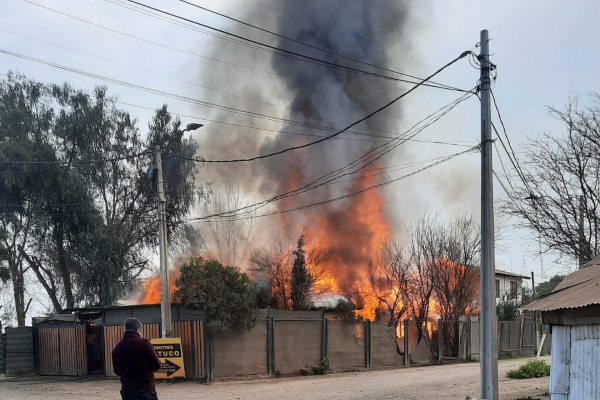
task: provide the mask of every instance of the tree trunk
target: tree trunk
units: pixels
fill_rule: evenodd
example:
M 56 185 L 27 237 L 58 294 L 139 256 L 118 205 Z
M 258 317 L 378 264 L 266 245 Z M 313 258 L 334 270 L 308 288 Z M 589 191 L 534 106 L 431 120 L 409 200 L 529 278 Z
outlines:
M 66 252 L 64 248 L 64 229 L 62 223 L 55 223 L 54 235 L 57 247 L 58 257 L 58 267 L 63 283 L 66 301 L 66 307 L 71 309 L 74 305 L 74 298 L 72 290 L 72 286 L 70 273 L 67 262 L 66 256 Z
M 18 264 L 13 261 L 15 260 L 10 260 L 9 265 L 13 287 L 13 291 L 15 304 L 15 308 L 17 319 L 17 325 L 20 327 L 25 326 L 25 316 L 26 312 L 25 307 L 25 302 L 24 279 L 22 271 Z
M 63 309 L 57 296 L 56 290 L 54 285 L 50 285 L 44 277 L 42 273 L 42 268 L 39 262 L 35 257 L 31 257 L 27 254 L 25 252 L 22 246 L 19 246 L 19 250 L 24 259 L 25 259 L 34 272 L 39 281 L 42 285 L 46 291 L 53 305 L 55 313 L 61 313 Z

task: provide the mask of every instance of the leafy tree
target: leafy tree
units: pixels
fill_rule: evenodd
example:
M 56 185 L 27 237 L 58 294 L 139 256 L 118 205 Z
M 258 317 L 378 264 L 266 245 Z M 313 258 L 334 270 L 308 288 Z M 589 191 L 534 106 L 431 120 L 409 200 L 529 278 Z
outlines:
M 564 133 L 560 135 L 543 134 L 533 139 L 525 146 L 521 169 L 508 171 L 508 186 L 509 196 L 504 200 L 502 211 L 519 219 L 522 226 L 536 233 L 548 251 L 554 251 L 578 260 L 583 263 L 591 260 L 600 253 L 600 193 L 598 189 L 600 182 L 600 93 L 592 94 L 589 104 L 581 107 L 577 96 L 570 97 L 564 110 L 548 106 L 549 115 L 564 125 Z M 581 206 L 583 210 L 584 231 L 580 233 Z
M 180 276 L 176 282 L 177 289 L 174 294 L 173 299 L 187 307 L 206 311 L 209 317 L 209 326 L 213 331 L 224 332 L 241 329 L 250 330 L 255 326 L 257 314 L 256 295 L 256 284 L 247 275 L 235 267 L 224 266 L 217 261 L 208 261 L 200 257 L 192 258 L 180 267 Z
M 520 315 L 519 309 L 522 305 L 515 299 L 510 296 L 503 295 L 496 307 L 496 312 L 500 321 L 513 321 L 517 320 Z
M 305 239 L 302 233 L 297 243 L 297 249 L 293 251 L 294 258 L 292 270 L 291 287 L 291 295 L 292 309 L 297 310 L 305 309 L 308 307 L 310 299 L 310 290 L 313 284 L 306 262 Z
M 72 306 L 78 301 L 94 304 L 110 304 L 136 285 L 138 277 L 148 266 L 148 259 L 157 241 L 155 212 L 156 194 L 154 184 L 147 179 L 145 171 L 153 161 L 153 148 L 158 144 L 166 152 L 163 158 L 170 244 L 179 248 L 198 239 L 197 234 L 179 223 L 202 194 L 193 181 L 199 165 L 170 155 L 174 153 L 188 157 L 194 155 L 198 145 L 190 138 L 183 138 L 179 120 L 170 116 L 166 106 L 159 108 L 148 127 L 149 133 L 144 140 L 130 115 L 116 107 L 117 98 L 108 96 L 105 87 L 97 87 L 91 95 L 66 85 L 42 85 L 9 73 L 9 79 L 0 83 L 0 130 L 2 134 L 1 161 L 17 161 L 21 164 L 10 164 L 0 176 L 0 223 L 14 240 L 10 244 L 14 261 L 26 264 L 33 272 L 51 300 L 56 311 Z M 49 162 L 45 164 L 29 165 L 22 161 Z
M 340 299 L 333 310 L 333 312 L 338 320 L 346 322 L 352 322 L 357 321 L 357 317 L 355 312 L 357 308 L 353 302 L 346 300 Z M 358 320 L 363 319 L 359 315 Z
M 566 277 L 563 275 L 557 274 L 545 282 L 539 283 L 536 287 L 535 293 L 538 298 L 546 295 L 553 291 L 564 279 Z

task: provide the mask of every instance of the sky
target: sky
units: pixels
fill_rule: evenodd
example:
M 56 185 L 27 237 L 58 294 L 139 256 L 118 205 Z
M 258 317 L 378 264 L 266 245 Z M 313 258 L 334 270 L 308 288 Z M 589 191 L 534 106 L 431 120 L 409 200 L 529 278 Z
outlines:
M 562 134 L 562 126 L 547 115 L 545 106 L 563 106 L 572 90 L 584 94 L 600 90 L 597 72 L 600 57 L 599 26 L 600 2 L 580 1 L 526 1 L 509 0 L 500 2 L 461 1 L 412 1 L 403 46 L 409 45 L 409 51 L 396 55 L 403 72 L 425 77 L 465 50 L 479 51 L 475 47 L 482 29 L 489 30 L 491 59 L 498 67 L 498 79 L 494 90 L 511 140 L 519 155 L 528 139 L 544 132 Z M 124 8 L 109 0 L 36 0 L 32 1 L 95 24 L 91 25 L 21 0 L 0 0 L 0 49 L 166 92 L 273 112 L 273 108 L 230 96 L 207 88 L 234 93 L 242 88 L 251 91 L 255 99 L 284 105 L 291 100 L 271 71 L 269 57 L 243 58 L 248 53 L 224 54 L 222 61 L 252 66 L 263 71 L 250 71 L 201 57 L 214 56 L 224 44 L 218 38 L 170 24 Z M 434 206 L 447 216 L 468 212 L 479 217 L 480 185 L 480 154 L 474 152 L 385 189 L 389 217 L 399 226 L 408 223 L 425 210 Z M 171 111 L 188 116 L 181 118 L 184 124 L 198 120 L 192 117 L 212 118 L 214 111 L 181 101 L 166 98 L 0 53 L 0 73 L 21 72 L 31 79 L 49 83 L 65 82 L 90 91 L 98 84 L 108 85 L 110 93 L 119 96 L 120 105 L 138 119 L 143 133 L 155 108 L 167 102 Z M 504 229 L 496 259 L 496 268 L 529 275 L 533 271 L 538 281 L 563 271 L 552 253 L 545 255 L 541 266 L 535 234 L 513 226 L 517 222 L 498 215 L 496 220 Z M 480 108 L 475 97 L 456 108 L 445 120 L 422 133 L 420 137 L 468 144 L 477 143 L 480 133 Z M 402 101 L 398 132 L 456 97 L 456 93 L 421 88 L 407 101 Z M 263 13 L 253 13 L 251 22 L 270 30 L 279 29 L 270 12 L 270 1 L 193 1 L 198 4 L 234 17 L 244 18 L 249 7 L 260 7 Z M 222 29 L 230 30 L 236 23 L 173 0 L 144 0 L 144 2 Z M 436 80 L 456 87 L 473 88 L 480 75 L 465 59 L 444 71 Z M 393 157 L 390 163 L 431 158 L 455 152 L 456 148 L 440 145 L 419 143 L 412 144 Z M 211 131 L 222 133 L 209 123 L 195 134 L 201 145 L 200 153 L 210 159 Z M 392 83 L 381 99 L 389 99 L 407 86 Z M 273 38 L 259 32 L 246 32 L 252 37 L 275 45 Z M 496 200 L 503 199 L 502 187 L 494 186 Z M 152 41 L 185 50 L 177 51 L 146 42 Z M 147 41 L 115 33 L 111 28 Z

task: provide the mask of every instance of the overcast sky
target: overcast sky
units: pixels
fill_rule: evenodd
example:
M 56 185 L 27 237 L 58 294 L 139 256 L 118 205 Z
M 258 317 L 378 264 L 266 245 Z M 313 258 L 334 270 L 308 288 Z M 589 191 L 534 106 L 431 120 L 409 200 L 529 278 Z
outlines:
M 600 53 L 599 29 L 600 2 L 584 1 L 489 1 L 412 1 L 409 34 L 411 49 L 402 63 L 405 72 L 425 77 L 465 50 L 473 50 L 482 29 L 490 30 L 492 61 L 498 65 L 498 79 L 495 91 L 510 136 L 518 153 L 527 136 L 535 136 L 543 132 L 563 133 L 562 126 L 547 116 L 544 105 L 564 106 L 571 89 L 584 94 L 600 90 L 597 69 Z M 256 98 L 285 105 L 286 95 L 278 91 L 277 77 L 269 73 L 254 71 L 250 81 L 240 82 L 240 69 L 204 59 L 196 55 L 214 55 L 223 44 L 220 39 L 148 17 L 103 0 L 33 0 L 40 4 L 111 29 L 188 51 L 180 52 L 141 41 L 64 16 L 21 0 L 0 0 L 0 49 L 9 51 L 123 81 L 211 101 L 218 99 L 240 108 L 248 103 L 196 85 L 203 85 L 234 93 L 241 85 L 251 85 Z M 417 177 L 410 183 L 400 182 L 386 189 L 394 220 L 406 223 L 428 207 L 435 206 L 448 215 L 468 211 L 479 217 L 479 153 L 462 157 Z M 121 104 L 137 118 L 143 133 L 155 107 L 167 102 L 171 111 L 185 115 L 209 118 L 212 111 L 188 103 L 150 94 L 0 53 L 0 73 L 4 74 L 9 70 L 22 72 L 29 78 L 44 82 L 65 82 L 91 91 L 96 84 L 105 84 L 122 102 L 150 108 L 149 110 Z M 512 228 L 513 221 L 501 219 L 499 223 L 507 227 L 502 244 L 506 249 L 496 257 L 496 268 L 527 274 L 533 271 L 542 279 L 535 238 L 530 232 Z M 420 135 L 425 138 L 477 143 L 479 136 L 479 105 L 474 97 L 446 118 Z M 403 117 L 399 130 L 455 98 L 455 93 L 424 89 L 402 104 Z M 242 18 L 246 15 L 243 8 L 261 4 L 265 18 L 248 21 L 272 30 L 279 29 L 268 13 L 270 2 L 193 0 L 197 3 L 232 16 Z M 144 2 L 219 28 L 232 29 L 234 22 L 190 7 L 175 0 L 144 0 Z M 437 80 L 460 88 L 473 88 L 480 73 L 463 60 L 445 71 Z M 415 160 L 453 153 L 457 148 L 421 143 L 408 148 L 398 158 Z M 241 57 L 226 60 L 268 71 L 271 66 L 267 57 L 246 60 Z M 200 153 L 210 159 L 211 124 L 207 123 L 198 134 L 203 146 Z M 208 82 L 202 77 L 215 69 L 226 70 L 228 79 Z M 544 258 L 544 275 L 549 277 L 560 270 L 550 255 Z M 254 32 L 257 39 L 276 44 L 272 37 Z M 65 47 L 117 62 L 110 62 L 65 49 Z M 382 94 L 382 99 L 391 99 L 398 91 L 391 90 Z M 497 184 L 494 192 L 498 199 L 505 194 Z M 127 67 L 118 62 L 158 73 L 153 74 Z M 181 117 L 184 123 L 192 122 L 192 118 Z

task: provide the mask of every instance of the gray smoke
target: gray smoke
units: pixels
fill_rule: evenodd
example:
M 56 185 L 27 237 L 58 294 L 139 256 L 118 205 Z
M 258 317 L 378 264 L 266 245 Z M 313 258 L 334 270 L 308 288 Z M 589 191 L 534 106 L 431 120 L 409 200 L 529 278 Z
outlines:
M 274 72 L 269 74 L 216 64 L 202 65 L 201 84 L 219 87 L 236 94 L 285 107 L 275 107 L 210 92 L 211 101 L 254 112 L 306 123 L 336 128 L 342 128 L 389 101 L 401 92 L 386 89 L 402 87 L 395 82 L 357 74 L 275 55 L 231 43 L 216 40 L 210 56 Z M 284 1 L 241 3 L 241 8 L 231 9 L 229 13 L 243 20 L 313 45 L 375 64 L 403 70 L 410 61 L 410 44 L 408 38 L 410 11 L 406 2 L 382 0 L 314 0 Z M 215 181 L 215 186 L 230 185 L 243 188 L 252 200 L 260 200 L 298 187 L 359 157 L 383 139 L 344 134 L 346 138 L 363 140 L 330 140 L 316 146 L 251 163 L 227 165 L 210 164 L 201 171 L 201 180 Z M 358 247 L 370 245 L 375 238 L 361 219 L 351 199 L 326 206 L 266 219 L 262 226 L 266 241 L 278 232 L 284 236 L 297 237 L 301 229 L 324 217 L 327 222 L 326 232 L 339 238 L 340 248 L 335 249 L 339 263 L 347 263 L 346 272 L 350 281 L 354 278 L 354 270 L 365 267 L 370 252 Z M 201 145 L 199 153 L 209 159 L 227 159 L 265 154 L 318 139 L 314 137 L 271 132 L 262 133 L 251 129 L 209 123 L 198 135 Z M 332 62 L 380 73 L 381 71 L 248 28 L 232 22 L 224 29 L 256 40 Z M 218 120 L 276 130 L 328 136 L 334 133 L 290 124 L 284 124 L 218 111 L 199 108 L 197 113 Z M 342 195 L 363 187 L 364 182 L 355 181 L 325 186 L 278 203 L 272 207 L 283 209 Z M 360 132 L 391 136 L 381 130 L 401 132 L 401 105 L 397 104 L 356 128 Z M 399 160 L 400 148 L 396 152 L 395 163 Z

